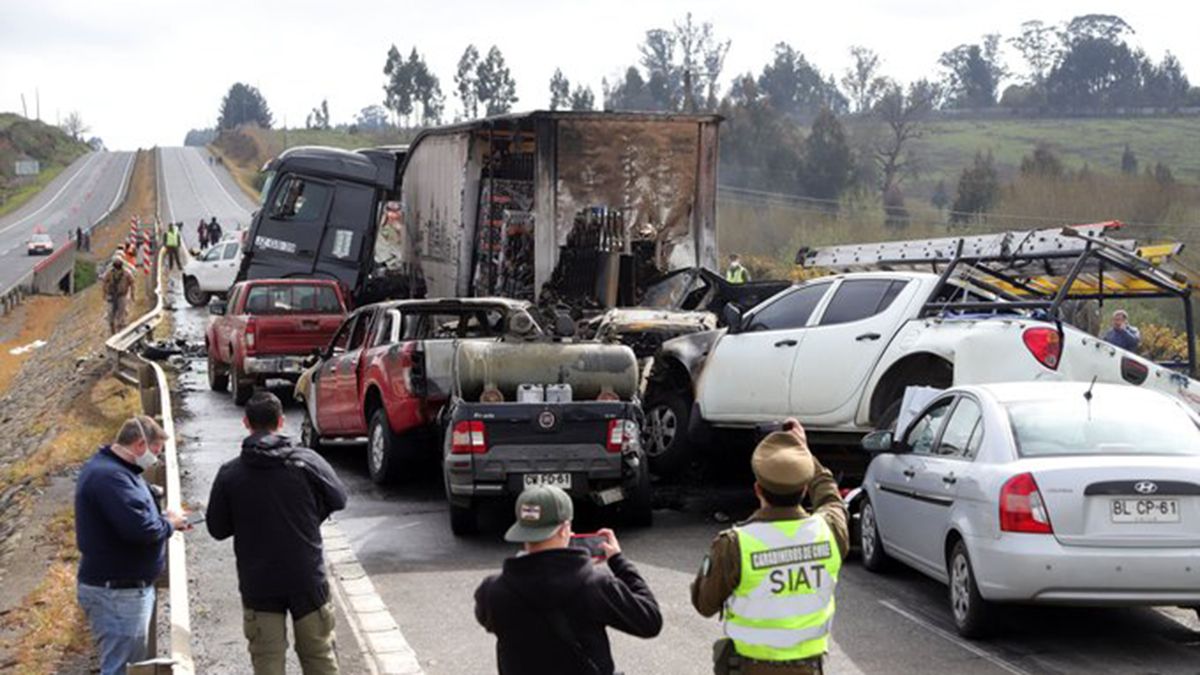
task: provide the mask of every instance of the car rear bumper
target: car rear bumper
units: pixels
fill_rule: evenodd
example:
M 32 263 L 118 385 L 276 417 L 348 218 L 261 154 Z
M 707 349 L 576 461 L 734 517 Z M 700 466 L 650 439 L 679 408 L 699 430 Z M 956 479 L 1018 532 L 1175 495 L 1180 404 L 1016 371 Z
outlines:
M 623 459 L 621 453 L 609 453 L 604 446 L 596 444 L 516 446 L 495 446 L 483 455 L 449 454 L 445 460 L 449 491 L 452 496 L 469 497 L 497 497 L 519 494 L 524 487 L 524 476 L 531 474 L 571 474 L 571 486 L 567 491 L 572 494 L 584 495 L 621 484 Z
M 1131 548 L 1063 546 L 1052 535 L 1006 534 L 998 538 L 970 537 L 966 542 L 981 594 L 988 600 L 1081 605 L 1200 605 L 1200 559 L 1193 548 Z
M 262 357 L 246 357 L 243 362 L 243 371 L 247 374 L 252 374 L 262 376 L 279 376 L 298 377 L 306 368 L 306 357 L 298 356 L 266 356 Z

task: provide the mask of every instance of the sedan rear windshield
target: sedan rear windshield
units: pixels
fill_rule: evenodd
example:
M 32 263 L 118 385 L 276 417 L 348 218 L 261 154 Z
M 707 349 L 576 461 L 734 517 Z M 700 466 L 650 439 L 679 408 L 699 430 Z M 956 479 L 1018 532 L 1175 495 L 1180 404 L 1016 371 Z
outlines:
M 1057 399 L 1011 402 L 1006 405 L 1020 456 L 1031 457 L 1066 455 L 1200 455 L 1200 430 L 1192 417 L 1172 401 L 1152 397 L 1115 395 L 1110 392 L 1096 392 L 1090 402 L 1080 393 Z
M 283 284 L 279 285 L 262 285 L 251 287 L 246 302 L 245 309 L 248 314 L 261 315 L 304 314 L 341 314 L 343 309 L 333 288 L 328 285 Z

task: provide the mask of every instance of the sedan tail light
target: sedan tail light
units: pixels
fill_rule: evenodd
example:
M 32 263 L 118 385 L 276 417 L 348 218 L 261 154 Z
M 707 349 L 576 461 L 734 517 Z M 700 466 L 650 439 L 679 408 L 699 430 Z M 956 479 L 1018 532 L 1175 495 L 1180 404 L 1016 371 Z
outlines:
M 629 445 L 637 440 L 638 436 L 638 428 L 636 423 L 630 420 L 610 420 L 608 426 L 608 431 L 606 443 L 606 448 L 609 453 L 619 453 L 626 449 Z
M 459 421 L 453 426 L 451 434 L 451 454 L 482 454 L 487 452 L 485 427 L 483 421 Z
M 1055 371 L 1060 363 L 1062 352 L 1062 342 L 1060 333 L 1057 329 L 1045 327 L 1037 327 L 1025 330 L 1022 337 L 1025 345 L 1036 360 L 1045 367 Z
M 1032 473 L 1022 473 L 1006 481 L 1000 490 L 1000 531 L 1043 534 L 1052 534 L 1053 530 L 1045 504 Z

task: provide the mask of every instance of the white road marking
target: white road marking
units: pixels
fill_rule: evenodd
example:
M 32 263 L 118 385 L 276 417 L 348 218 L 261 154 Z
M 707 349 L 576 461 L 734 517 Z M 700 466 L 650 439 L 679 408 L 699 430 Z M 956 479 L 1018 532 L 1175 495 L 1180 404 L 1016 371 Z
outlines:
M 123 197 L 127 189 L 129 177 L 136 159 L 136 153 L 131 153 L 117 191 L 105 214 L 100 217 L 97 222 L 103 221 L 107 216 L 113 212 Z
M 28 215 L 3 228 L 0 228 L 0 234 L 7 232 L 17 226 L 30 220 L 51 206 L 55 204 L 56 200 L 81 176 L 84 175 L 86 167 L 103 153 L 93 152 L 89 157 L 80 167 L 60 188 L 48 201 L 39 208 Z
M 989 652 L 935 625 L 888 600 L 878 600 L 880 604 L 912 622 L 973 654 L 1014 675 L 1028 675 L 1028 672 L 996 655 Z

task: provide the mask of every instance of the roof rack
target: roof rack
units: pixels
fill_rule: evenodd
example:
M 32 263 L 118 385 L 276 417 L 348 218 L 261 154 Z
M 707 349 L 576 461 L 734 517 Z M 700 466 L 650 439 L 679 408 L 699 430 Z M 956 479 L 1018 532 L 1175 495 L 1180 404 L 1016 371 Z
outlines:
M 1184 249 L 1181 243 L 1140 246 L 1135 240 L 1114 238 L 1109 235 L 1123 227 L 1119 220 L 1060 228 L 1002 232 L 991 234 L 847 245 L 800 249 L 795 264 L 805 268 L 818 268 L 837 273 L 885 270 L 890 271 L 923 271 L 939 274 L 939 281 L 923 307 L 922 317 L 947 313 L 1041 310 L 1053 320 L 1059 320 L 1062 303 L 1068 300 L 1100 300 L 1126 298 L 1179 298 L 1183 300 L 1189 350 L 1187 363 L 1165 364 L 1195 370 L 1195 336 L 1190 298 L 1195 282 L 1170 262 Z M 965 280 L 1000 299 L 979 301 L 966 294 L 942 293 L 950 279 Z

